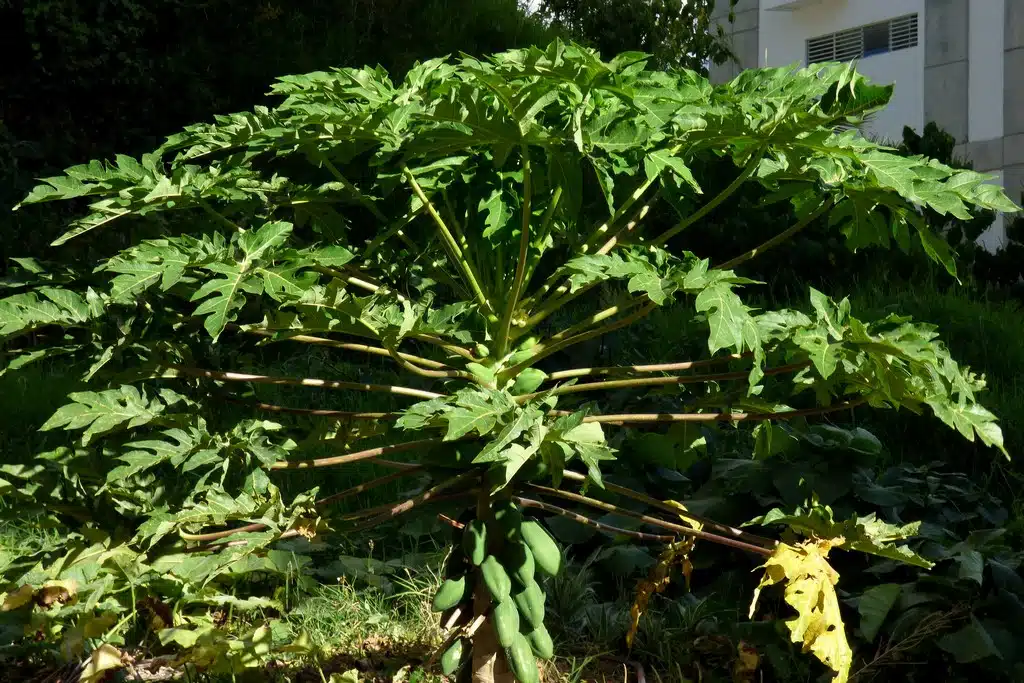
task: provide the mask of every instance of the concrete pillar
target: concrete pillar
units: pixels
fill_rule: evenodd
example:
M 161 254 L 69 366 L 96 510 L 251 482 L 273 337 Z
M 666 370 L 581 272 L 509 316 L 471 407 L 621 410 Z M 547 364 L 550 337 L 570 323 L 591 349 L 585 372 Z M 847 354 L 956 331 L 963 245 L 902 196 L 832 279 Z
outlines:
M 1003 176 L 1006 192 L 1013 201 L 1019 202 L 1024 185 L 1024 0 L 1005 0 L 1003 83 L 1003 116 L 1004 126 L 1003 153 L 1005 166 Z
M 740 71 L 750 68 L 757 68 L 759 64 L 759 0 L 739 0 L 733 9 L 734 21 L 729 23 L 728 16 L 730 11 L 729 0 L 717 0 L 712 16 L 713 21 L 724 29 L 732 49 L 739 61 L 718 65 L 713 65 L 710 69 L 710 80 L 714 83 L 726 82 L 738 75 Z
M 958 143 L 966 143 L 968 135 L 969 68 L 968 64 L 969 24 L 968 0 L 925 0 L 925 11 L 924 121 L 933 121 L 953 136 Z

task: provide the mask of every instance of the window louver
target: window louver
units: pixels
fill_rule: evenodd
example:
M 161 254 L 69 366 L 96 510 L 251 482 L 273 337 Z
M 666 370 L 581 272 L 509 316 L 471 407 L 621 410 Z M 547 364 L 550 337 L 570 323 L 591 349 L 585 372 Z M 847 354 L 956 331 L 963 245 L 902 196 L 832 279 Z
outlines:
M 914 47 L 918 45 L 918 18 L 917 14 L 912 14 L 889 21 L 890 45 L 890 50 L 899 50 Z
M 848 61 L 882 53 L 914 47 L 918 46 L 918 14 L 911 14 L 883 22 L 841 31 L 806 40 L 806 55 L 808 64 L 830 61 Z M 870 36 L 870 44 L 865 51 L 865 35 Z M 883 35 L 879 45 L 879 34 Z

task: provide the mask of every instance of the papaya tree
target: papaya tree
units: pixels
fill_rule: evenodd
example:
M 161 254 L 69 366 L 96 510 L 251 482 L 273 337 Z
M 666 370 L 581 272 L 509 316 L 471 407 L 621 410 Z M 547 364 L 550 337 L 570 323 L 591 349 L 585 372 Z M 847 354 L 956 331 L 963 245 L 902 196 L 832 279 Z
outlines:
M 848 302 L 811 290 L 806 310 L 757 310 L 743 300 L 759 284 L 742 276 L 743 266 L 818 221 L 843 234 L 851 249 L 922 243 L 927 254 L 955 274 L 954 257 L 924 219 L 925 211 L 967 219 L 969 209 L 1016 210 L 987 176 L 885 148 L 858 135 L 855 125 L 887 102 L 892 88 L 871 84 L 848 64 L 753 70 L 717 87 L 693 71 L 648 71 L 645 54 L 625 53 L 605 62 L 587 48 L 559 43 L 476 59 L 437 59 L 418 65 L 397 85 L 380 69 L 339 69 L 281 78 L 272 88 L 280 103 L 190 126 L 144 157 L 90 162 L 43 181 L 23 203 L 84 199 L 90 205 L 53 244 L 69 244 L 53 264 L 21 258 L 0 310 L 7 373 L 49 357 L 81 362 L 83 386 L 41 428 L 68 431 L 67 445 L 4 469 L 0 489 L 25 512 L 33 505 L 75 529 L 61 549 L 6 570 L 4 608 L 40 628 L 39 591 L 62 585 L 72 626 L 61 639 L 130 618 L 145 597 L 177 605 L 161 619 L 160 641 L 199 649 L 198 661 L 217 665 L 212 630 L 195 630 L 194 605 L 243 603 L 216 590 L 220 578 L 248 571 L 274 571 L 286 554 L 274 549 L 288 537 L 357 533 L 414 510 L 443 510 L 456 529 L 443 583 L 433 602 L 448 636 L 439 653 L 443 670 L 476 680 L 537 681 L 537 659 L 553 655 L 544 620 L 543 576 L 558 573 L 563 556 L 542 522 L 553 515 L 665 547 L 664 574 L 699 541 L 727 546 L 766 564 L 762 587 L 782 582 L 798 617 L 786 623 L 792 637 L 844 679 L 851 664 L 827 553 L 835 547 L 928 564 L 896 542 L 914 532 L 867 517 L 835 520 L 827 507 L 767 511 L 756 523 L 795 531 L 785 542 L 724 524 L 603 479 L 616 458 L 616 433 L 684 424 L 755 431 L 760 444 L 782 423 L 805 424 L 856 408 L 926 410 L 968 440 L 1003 449 L 996 418 L 975 400 L 985 381 L 952 359 L 932 327 L 894 315 L 873 322 L 857 319 Z M 705 354 L 666 362 L 583 367 L 576 360 L 581 345 L 632 325 L 671 302 L 687 308 L 706 335 Z M 718 264 L 687 250 L 687 237 L 730 209 L 730 196 L 746 183 L 759 183 L 796 212 L 792 226 L 764 226 L 762 242 Z M 354 364 L 321 377 L 288 376 L 251 367 L 259 351 L 317 349 L 333 358 L 393 363 L 396 381 L 372 382 Z M 287 498 L 288 478 L 369 461 L 393 471 L 338 492 L 309 487 Z M 416 478 L 419 492 L 400 501 L 332 517 L 331 505 L 404 478 Z M 383 410 L 317 408 L 304 401 L 302 391 L 380 398 Z M 726 160 L 736 167 L 728 185 L 708 185 L 702 170 Z M 636 527 L 621 530 L 581 513 L 584 509 L 633 517 Z M 262 400 L 267 385 L 291 388 L 290 403 Z M 285 413 L 307 421 L 284 424 L 269 419 Z

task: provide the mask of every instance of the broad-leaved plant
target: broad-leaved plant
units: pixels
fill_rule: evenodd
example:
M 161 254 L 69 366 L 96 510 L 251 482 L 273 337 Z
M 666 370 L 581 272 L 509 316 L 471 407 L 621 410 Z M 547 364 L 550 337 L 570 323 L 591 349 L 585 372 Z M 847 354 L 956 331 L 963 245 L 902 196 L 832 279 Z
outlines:
M 616 456 L 614 433 L 682 424 L 767 430 L 778 421 L 809 420 L 859 406 L 928 412 L 969 440 L 1003 448 L 995 417 L 975 400 L 985 381 L 952 359 L 932 327 L 894 315 L 873 322 L 858 319 L 848 303 L 812 289 L 805 310 L 755 310 L 744 299 L 759 284 L 743 277 L 742 268 L 817 220 L 842 233 L 851 249 L 919 243 L 954 275 L 954 255 L 924 219 L 926 211 L 968 220 L 972 208 L 1017 209 L 986 176 L 895 152 L 860 136 L 855 125 L 888 102 L 892 88 L 870 84 L 849 64 L 753 70 L 717 87 L 692 71 L 647 71 L 645 54 L 626 53 L 607 61 L 578 46 L 559 43 L 477 59 L 437 59 L 418 65 L 397 85 L 381 69 L 339 69 L 281 78 L 272 88 L 280 103 L 189 127 L 149 155 L 78 165 L 36 187 L 24 203 L 85 199 L 89 208 L 54 244 L 82 245 L 56 266 L 24 258 L 0 307 L 5 373 L 56 355 L 85 361 L 86 391 L 74 392 L 42 429 L 67 431 L 67 446 L 3 470 L 0 491 L 78 527 L 61 550 L 7 567 L 5 609 L 42 634 L 61 612 L 69 651 L 133 616 L 144 595 L 160 596 L 175 607 L 159 621 L 161 642 L 196 649 L 195 661 L 211 666 L 250 666 L 269 635 L 259 630 L 218 650 L 213 626 L 196 620 L 195 605 L 258 605 L 217 589 L 224 575 L 290 571 L 290 554 L 274 549 L 285 537 L 352 533 L 440 503 L 459 530 L 435 604 L 450 635 L 439 657 L 444 671 L 483 680 L 538 681 L 537 657 L 551 657 L 541 575 L 558 572 L 562 554 L 539 521 L 560 514 L 614 533 L 666 545 L 665 570 L 693 548 L 688 538 L 726 545 L 765 561 L 764 587 L 785 581 L 791 637 L 845 680 L 851 661 L 827 555 L 832 548 L 869 552 L 920 565 L 926 561 L 893 543 L 915 532 L 868 517 L 836 520 L 828 508 L 768 512 L 759 524 L 789 527 L 807 540 L 785 543 L 706 519 L 601 478 Z M 578 367 L 579 345 L 635 323 L 669 303 L 687 307 L 707 330 L 706 355 L 667 363 Z M 745 183 L 758 183 L 796 211 L 793 226 L 764 226 L 763 242 L 720 263 L 687 250 L 687 237 L 730 209 L 730 196 Z M 282 376 L 239 365 L 264 344 L 391 362 L 409 381 L 372 384 L 360 375 Z M 396 409 L 374 413 L 271 404 L 250 398 L 260 385 L 386 394 Z M 281 482 L 295 473 L 371 460 L 395 471 L 351 489 L 282 495 Z M 333 518 L 330 504 L 406 476 L 426 482 L 415 497 Z M 616 529 L 577 512 L 586 509 L 635 517 L 644 531 Z M 323 425 L 301 434 L 272 420 L 282 412 L 308 415 Z M 736 166 L 731 183 L 706 185 L 704 170 L 725 160 Z M 99 233 L 117 232 L 125 248 L 106 254 L 86 246 Z M 224 402 L 241 403 L 250 416 L 224 425 Z M 312 459 L 307 451 L 327 447 L 339 452 Z M 572 311 L 586 311 L 567 324 L 553 324 Z

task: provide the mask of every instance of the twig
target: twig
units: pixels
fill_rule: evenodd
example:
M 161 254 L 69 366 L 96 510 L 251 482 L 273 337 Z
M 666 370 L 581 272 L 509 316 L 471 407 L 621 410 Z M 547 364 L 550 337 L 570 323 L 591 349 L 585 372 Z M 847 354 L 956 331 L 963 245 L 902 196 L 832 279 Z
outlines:
M 431 201 L 425 194 L 422 188 L 416 180 L 414 174 L 407 166 L 403 165 L 402 169 L 411 187 L 418 198 L 424 205 L 437 226 L 443 240 L 451 251 L 457 266 L 462 270 L 479 304 L 488 312 L 493 313 L 493 307 L 485 295 L 479 283 L 479 279 L 473 269 L 472 265 L 466 258 L 464 253 L 455 238 Z
M 732 354 L 705 360 L 630 366 L 613 366 L 582 368 L 569 369 L 552 373 L 544 381 L 552 381 L 594 375 L 607 375 L 637 373 L 682 371 L 691 369 L 719 364 L 752 356 L 752 352 L 742 354 Z
M 395 469 L 410 469 L 418 467 L 420 465 L 413 463 L 408 463 L 383 459 L 375 459 L 375 464 L 383 467 L 387 467 Z
M 330 505 L 344 499 L 386 484 L 422 470 L 423 466 L 413 466 L 394 473 L 380 477 L 316 501 L 313 507 L 318 507 Z M 199 534 L 192 534 L 179 530 L 180 537 L 187 541 L 198 542 L 205 542 L 218 540 L 237 533 L 261 531 L 269 527 L 265 524 L 257 523 L 222 531 Z
M 415 497 L 392 506 L 388 511 L 365 522 L 352 529 L 352 533 L 384 523 L 432 499 L 437 498 L 439 493 L 472 479 L 479 478 L 480 473 L 474 469 L 440 483 Z
M 894 645 L 890 642 L 885 649 L 881 649 L 872 660 L 850 675 L 849 679 L 851 683 L 865 679 L 866 674 L 870 674 L 866 680 L 870 680 L 878 675 L 877 669 L 890 664 L 894 660 L 899 660 L 905 655 L 913 651 L 925 641 L 933 641 L 940 634 L 950 629 L 957 622 L 965 617 L 970 611 L 961 604 L 946 612 L 934 612 L 923 617 L 908 636 Z
M 700 209 L 654 239 L 651 244 L 658 247 L 697 221 L 704 217 L 718 206 L 736 191 L 753 173 L 759 164 L 763 154 L 763 149 L 754 152 L 741 173 L 734 181 Z
M 584 516 L 544 502 L 513 495 L 513 500 L 522 507 L 539 509 L 571 519 L 581 524 L 609 533 L 624 535 L 642 541 L 665 543 L 670 543 L 676 540 L 674 536 L 652 534 L 623 529 L 593 520 Z
M 626 326 L 647 315 L 657 306 L 651 302 L 633 313 L 620 319 L 596 329 L 564 339 L 544 348 L 527 360 L 507 370 L 503 373 L 513 377 L 526 368 L 546 357 L 572 346 L 609 333 Z
M 557 387 L 546 392 L 539 392 L 518 396 L 517 400 L 523 402 L 530 400 L 544 393 L 551 395 L 559 395 L 625 388 L 633 388 L 693 384 L 715 381 L 724 381 L 744 379 L 750 375 L 749 370 L 725 373 L 684 376 L 671 376 L 623 379 L 564 386 Z M 768 376 L 790 372 L 807 367 L 811 363 L 803 362 L 764 370 L 764 376 Z
M 455 529 L 460 531 L 465 528 L 465 524 L 462 523 L 442 513 L 439 513 L 438 516 L 439 521 L 450 526 Z
M 394 508 L 394 504 L 386 504 L 340 516 L 341 521 L 354 521 L 383 512 L 387 513 Z M 202 552 L 224 548 L 237 547 L 248 545 L 249 541 L 245 539 L 223 543 L 215 542 L 190 548 L 183 551 L 190 553 Z M 473 493 L 475 489 L 468 490 L 454 494 L 432 497 L 431 502 L 439 502 L 456 499 Z M 274 541 L 279 541 L 301 535 L 301 531 L 297 529 L 290 529 L 280 534 Z M 345 531 L 352 533 L 363 530 L 376 524 L 363 523 Z
M 467 349 L 450 343 L 439 337 L 423 333 L 410 335 L 410 337 L 436 345 L 454 355 L 457 355 L 471 361 L 475 359 L 472 352 Z
M 833 201 L 830 197 L 819 208 L 808 215 L 789 228 L 754 248 L 714 268 L 717 270 L 729 270 L 779 245 L 804 229 L 833 205 Z
M 752 413 L 667 413 L 591 415 L 583 418 L 584 423 L 592 422 L 614 424 L 665 422 L 713 422 L 786 420 L 802 417 L 820 415 L 851 409 L 863 403 L 866 399 L 857 400 L 825 407 L 762 414 Z
M 329 267 L 323 266 L 314 266 L 312 270 L 332 277 L 353 286 L 374 293 L 380 292 L 384 287 L 352 274 Z M 393 294 L 398 301 L 403 302 L 407 300 L 402 294 L 388 290 L 392 294 Z
M 471 622 L 466 624 L 450 633 L 438 648 L 437 647 L 422 668 L 429 670 L 436 662 L 437 658 L 445 652 L 460 638 L 471 638 L 486 620 L 490 612 L 480 614 Z M 462 609 L 457 607 L 452 617 L 460 615 Z M 447 630 L 453 627 L 446 625 L 442 627 Z M 448 622 L 452 622 L 451 618 Z
M 391 358 L 392 356 L 389 349 L 362 344 L 343 342 L 331 339 L 301 334 L 289 335 L 286 330 L 277 331 L 260 328 L 238 328 L 248 333 L 266 337 L 274 337 L 283 332 L 282 341 L 293 341 L 342 349 Z M 442 369 L 450 367 L 444 363 L 430 359 L 406 353 L 397 352 L 401 359 L 433 369 Z
M 457 378 L 471 380 L 475 379 L 470 373 L 458 370 L 433 370 L 420 367 L 404 358 L 395 349 L 389 348 L 387 350 L 392 358 L 403 368 L 414 374 L 430 378 Z
M 771 550 L 731 538 L 721 536 L 670 522 L 585 496 L 529 483 L 529 487 L 545 495 L 554 496 L 596 508 L 608 512 L 636 519 L 648 524 L 676 532 L 681 535 L 694 537 L 764 556 L 771 556 Z
M 601 255 L 607 254 L 618 243 L 618 239 L 625 233 L 632 232 L 636 227 L 646 216 L 655 202 L 659 197 L 659 192 L 655 192 L 651 199 L 638 209 L 630 220 L 595 253 Z
M 530 330 L 549 316 L 572 301 L 582 296 L 600 283 L 594 282 L 588 285 L 581 287 L 576 292 L 569 292 L 570 288 L 567 282 L 554 290 L 545 302 L 540 303 L 538 310 L 528 319 L 521 333 Z M 650 200 L 637 210 L 631 220 L 606 242 L 595 254 L 602 255 L 606 254 L 611 251 L 618 242 L 619 237 L 624 233 L 631 232 L 645 217 L 658 196 L 657 192 Z
M 588 252 L 592 242 L 599 239 L 610 230 L 611 226 L 625 215 L 632 207 L 646 192 L 657 178 L 650 178 L 641 183 L 633 192 L 613 213 L 607 220 L 597 227 L 587 239 L 582 248 L 584 253 Z M 554 283 L 561 281 L 566 269 L 563 267 L 558 269 L 529 297 L 531 301 L 535 301 L 543 297 L 554 287 Z
M 391 420 L 399 418 L 401 413 L 385 413 L 359 412 L 336 410 L 295 408 L 260 402 L 255 403 L 231 398 L 222 398 L 226 402 L 271 412 L 310 415 L 310 416 L 342 418 L 352 420 Z
M 272 464 L 269 468 L 274 470 L 285 469 L 299 469 L 325 467 L 346 464 L 359 461 L 376 458 L 383 455 L 388 455 L 416 449 L 425 446 L 441 443 L 443 438 L 429 438 L 403 443 L 383 446 L 356 452 L 344 455 L 303 461 L 279 461 Z
M 248 374 L 244 373 L 216 371 L 182 366 L 168 366 L 169 371 L 189 376 L 224 381 L 248 382 L 260 384 L 303 386 L 328 389 L 338 389 L 360 391 L 389 393 L 425 399 L 440 398 L 442 394 L 396 385 L 382 385 L 310 378 L 290 378 Z M 171 377 L 176 375 L 164 373 L 163 377 Z
M 668 504 L 664 502 L 636 491 L 605 481 L 603 485 L 606 491 L 626 497 L 658 509 L 669 514 L 692 520 L 722 533 L 728 534 L 754 544 L 769 547 L 774 546 L 776 542 L 772 540 L 707 518 Z M 563 470 L 563 478 L 583 483 L 587 479 L 586 475 L 570 470 Z
M 528 147 L 525 143 L 522 147 L 522 170 L 523 174 L 522 191 L 522 220 L 519 251 L 511 289 L 505 309 L 500 324 L 497 342 L 497 355 L 504 356 L 507 352 L 512 319 L 520 299 L 525 278 L 527 262 L 529 254 L 530 234 L 530 222 L 532 211 L 532 182 L 531 165 Z

